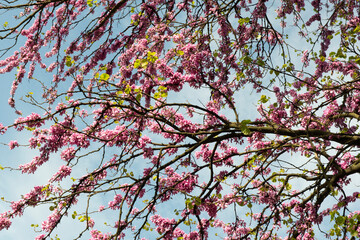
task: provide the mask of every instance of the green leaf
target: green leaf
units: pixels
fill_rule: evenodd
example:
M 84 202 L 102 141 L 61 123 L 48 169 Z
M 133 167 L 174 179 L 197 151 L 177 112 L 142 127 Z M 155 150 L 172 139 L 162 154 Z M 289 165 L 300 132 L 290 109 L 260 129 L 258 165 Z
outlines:
M 241 121 L 241 124 L 248 124 L 252 122 L 251 120 L 245 120 Z
M 134 63 L 134 68 L 141 68 L 146 69 L 148 64 L 148 60 L 146 59 L 137 59 Z
M 132 89 L 131 89 L 130 85 L 127 85 L 127 86 L 124 92 L 127 94 L 130 94 Z
M 140 68 L 141 64 L 141 59 L 137 59 L 134 63 L 134 68 L 137 68 L 135 69 Z
M 270 98 L 265 95 L 262 95 L 260 99 L 260 102 L 263 103 L 269 102 L 268 101 Z
M 345 223 L 346 217 L 342 216 L 338 216 L 335 220 L 336 224 L 341 226 L 342 225 Z
M 101 72 L 102 71 L 106 71 L 107 69 L 107 67 L 105 66 L 103 66 L 99 68 Z
M 341 48 L 339 48 L 335 56 L 341 58 L 346 58 L 346 56 L 343 52 Z
M 161 93 L 157 92 L 154 94 L 154 98 L 157 99 L 161 97 Z
M 66 56 L 66 58 L 65 63 L 67 67 L 71 67 L 73 62 L 71 57 L 70 56 Z
M 195 205 L 199 206 L 199 204 L 200 206 L 202 202 L 201 198 L 197 197 L 195 197 Z
M 109 79 L 110 75 L 106 73 L 104 73 L 100 75 L 100 79 L 106 81 Z
M 251 122 L 250 120 L 243 120 L 240 124 L 240 129 L 242 133 L 246 135 L 250 135 L 251 132 L 247 125 L 247 124 Z
M 25 126 L 24 128 L 29 131 L 34 131 L 35 129 L 35 127 L 31 127 Z
M 336 227 L 335 230 L 336 236 L 341 236 L 342 233 L 341 232 L 340 228 Z
M 265 63 L 262 59 L 258 58 L 257 63 L 259 66 L 265 66 Z
M 177 53 L 177 55 L 181 56 L 184 55 L 184 51 L 178 50 Z
M 355 33 L 356 33 L 360 32 L 360 25 L 356 26 L 356 28 L 352 31 Z
M 246 17 L 247 18 L 240 18 L 238 21 L 238 22 L 241 26 L 245 24 L 245 23 L 249 23 L 250 22 L 250 18 Z
M 136 99 L 139 103 L 142 97 L 142 94 L 140 93 L 138 93 L 136 97 Z
M 243 63 L 250 64 L 252 62 L 252 58 L 248 56 L 246 56 L 243 61 L 245 62 Z
M 186 207 L 191 210 L 192 209 L 195 207 L 192 205 L 191 199 L 186 199 L 185 202 Z
M 158 58 L 156 52 L 150 52 L 150 50 L 147 54 L 147 59 L 149 62 L 154 63 Z
M 87 4 L 89 7 L 93 7 L 93 0 L 87 0 Z
M 167 90 L 167 87 L 163 86 L 159 86 L 159 90 L 162 91 Z

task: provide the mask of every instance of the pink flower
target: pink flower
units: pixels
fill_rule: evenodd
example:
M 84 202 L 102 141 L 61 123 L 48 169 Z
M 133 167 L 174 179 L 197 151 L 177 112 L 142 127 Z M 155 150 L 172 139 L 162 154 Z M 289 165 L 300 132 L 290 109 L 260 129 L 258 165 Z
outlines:
M 114 200 L 110 202 L 109 203 L 109 207 L 114 210 L 116 209 L 120 209 L 120 205 L 122 202 L 123 198 L 121 194 L 117 194 L 116 196 L 115 194 Z
M 46 235 L 44 234 L 42 234 L 38 236 L 34 239 L 37 240 L 44 240 Z
M 36 113 L 32 113 L 32 114 L 24 118 L 25 117 L 19 117 L 15 122 L 15 127 L 18 131 L 22 131 L 24 128 L 26 126 L 30 128 L 36 128 L 41 127 L 44 123 L 44 119 L 43 121 L 40 115 Z
M 5 214 L 4 213 L 0 215 L 0 230 L 7 229 L 10 227 L 11 223 L 11 221 L 7 218 Z
M 50 180 L 50 182 L 57 181 L 59 182 L 60 181 L 64 178 L 70 175 L 72 170 L 71 167 L 64 165 L 60 167 L 57 173 L 56 172 Z
M 91 228 L 93 228 L 95 224 L 94 220 L 93 219 L 89 219 L 87 222 L 88 226 Z
M 98 210 L 100 212 L 104 210 L 105 208 L 105 206 L 100 206 Z
M 14 148 L 19 146 L 18 142 L 15 140 L 14 141 L 10 141 L 9 146 L 9 147 L 11 150 L 14 149 Z
M 48 218 L 48 220 L 44 221 L 42 224 L 42 229 L 47 232 L 49 232 L 53 230 L 57 225 L 58 224 L 61 217 L 61 213 L 56 209 Z
M 8 103 L 13 109 L 15 106 L 15 102 L 14 97 L 13 99 L 12 97 L 8 99 Z
M 7 127 L 4 127 L 3 124 L 0 123 L 0 134 L 2 135 L 7 131 Z
M 308 60 L 309 55 L 308 50 L 305 50 L 303 53 L 302 57 L 301 58 L 301 62 L 303 62 L 305 67 L 309 66 L 309 58 Z
M 90 235 L 91 233 L 91 239 L 89 240 L 109 240 L 110 238 L 110 234 L 104 234 L 97 230 L 91 230 Z
M 74 147 L 70 147 L 62 151 L 60 155 L 61 159 L 66 160 L 64 161 L 69 161 L 75 157 L 76 149 L 75 151 Z

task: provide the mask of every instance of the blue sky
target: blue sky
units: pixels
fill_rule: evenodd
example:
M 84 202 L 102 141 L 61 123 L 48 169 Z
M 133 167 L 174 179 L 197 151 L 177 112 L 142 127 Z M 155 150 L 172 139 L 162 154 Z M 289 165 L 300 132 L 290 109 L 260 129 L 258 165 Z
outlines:
M 34 185 L 43 184 L 47 181 L 63 162 L 58 155 L 53 155 L 50 162 L 43 165 L 36 174 L 27 175 L 23 175 L 16 171 L 11 171 L 7 169 L 0 171 L 0 197 L 4 196 L 7 201 L 18 200 L 21 194 L 26 194 Z M 31 224 L 40 224 L 50 213 L 48 206 L 42 206 L 38 208 L 28 208 L 23 216 L 14 220 L 11 228 L 7 231 L 0 231 L 0 239 L 32 239 L 39 234 L 35 233 L 31 230 Z M 20 164 L 29 162 L 36 155 L 36 151 L 32 151 L 26 148 L 20 148 L 10 151 L 8 145 L 0 145 L 0 151 L 1 155 L 0 162 L 1 166 L 10 166 L 15 168 Z M 1 82 L 0 107 L 1 113 L 0 118 L 0 122 L 6 125 L 11 124 L 17 116 L 7 103 L 12 82 L 14 77 L 14 73 L 8 73 L 10 74 L 0 75 Z M 244 119 L 252 119 L 256 117 L 256 105 L 260 95 L 252 94 L 251 88 L 248 88 L 243 91 L 236 94 L 238 109 Z M 187 101 L 194 103 L 205 103 L 209 96 L 209 92 L 206 89 L 194 90 L 186 88 L 178 95 L 169 95 L 169 99 L 179 100 L 182 98 Z M 11 128 L 6 134 L 0 136 L 0 142 L 6 144 L 12 140 L 17 139 L 20 144 L 27 144 L 27 140 L 30 136 L 30 132 L 24 131 L 19 133 Z M 71 239 L 73 231 L 83 226 L 77 221 L 70 218 L 56 230 L 61 233 L 62 239 Z M 30 92 L 34 92 L 34 95 L 39 94 L 37 90 L 38 86 L 31 81 L 25 79 L 18 92 L 17 98 Z M 24 109 L 24 105 L 18 100 L 19 110 L 23 110 L 25 116 L 36 109 L 28 105 Z M 293 45 L 300 45 L 304 43 L 297 37 L 297 33 L 295 32 L 289 34 Z M 359 189 L 360 176 L 356 175 L 350 189 Z M 0 213 L 7 210 L 8 204 L 0 201 Z M 111 222 L 107 218 L 112 216 L 99 215 L 99 222 Z M 105 205 L 108 199 L 102 199 L 99 197 L 96 201 Z M 172 209 L 176 203 L 169 203 L 169 209 Z M 280 64 L 282 59 L 280 58 L 274 60 Z M 297 161 L 301 156 L 293 156 Z M 168 209 L 161 209 L 165 213 Z M 88 235 L 85 235 L 83 239 L 87 239 Z M 92 160 L 96 161 L 96 155 Z M 329 208 L 333 204 L 329 202 Z M 45 77 L 43 74 L 38 77 Z

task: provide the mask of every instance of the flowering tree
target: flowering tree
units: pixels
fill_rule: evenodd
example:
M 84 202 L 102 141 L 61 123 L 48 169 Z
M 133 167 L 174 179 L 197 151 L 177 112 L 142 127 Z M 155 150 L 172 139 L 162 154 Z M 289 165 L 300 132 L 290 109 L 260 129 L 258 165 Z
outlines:
M 30 131 L 32 136 L 26 143 L 14 140 L 8 144 L 11 149 L 22 146 L 37 150 L 39 155 L 16 169 L 23 174 L 34 174 L 46 162 L 58 161 L 59 155 L 63 163 L 59 169 L 54 169 L 53 176 L 18 199 L 7 199 L 10 208 L 0 215 L 0 229 L 8 229 L 15 218 L 20 217 L 28 208 L 48 204 L 52 213 L 35 230 L 40 232 L 36 239 L 53 239 L 57 228 L 67 219 L 83 223 L 83 228 L 73 232 L 73 238 L 110 239 L 323 239 L 354 239 L 360 237 L 360 212 L 352 207 L 359 202 L 360 195 L 350 182 L 360 171 L 359 145 L 360 97 L 359 67 L 360 61 L 360 2 L 355 0 L 310 1 L 294 0 L 275 1 L 163 0 L 3 0 L 0 6 L 0 13 L 16 17 L 4 23 L 0 33 L 7 45 L 2 47 L 1 74 L 17 70 L 10 94 L 9 104 L 19 116 L 11 126 L 0 125 L 1 135 L 11 128 L 24 133 Z M 20 103 L 17 90 L 24 78 L 29 80 L 35 88 Z M 31 106 L 33 113 L 22 113 L 24 102 Z M 98 216 L 108 216 L 111 222 L 104 226 Z M 97 204 L 99 195 L 107 201 L 105 205 Z

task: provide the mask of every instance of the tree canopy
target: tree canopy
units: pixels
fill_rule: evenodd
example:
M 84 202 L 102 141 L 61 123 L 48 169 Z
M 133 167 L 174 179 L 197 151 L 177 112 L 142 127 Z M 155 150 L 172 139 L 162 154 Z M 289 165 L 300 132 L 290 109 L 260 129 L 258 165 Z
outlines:
M 49 206 L 49 216 L 41 222 L 30 225 L 39 233 L 36 239 L 59 239 L 63 233 L 57 231 L 64 221 L 80 222 L 82 227 L 71 230 L 72 238 L 97 240 L 118 239 L 351 239 L 360 238 L 360 213 L 358 209 L 360 194 L 354 181 L 360 170 L 360 72 L 360 2 L 356 0 L 285 0 L 281 1 L 221 0 L 3 0 L 0 4 L 2 26 L 0 30 L 1 48 L 0 73 L 15 73 L 8 103 L 19 116 L 10 124 L 0 124 L 0 133 L 5 135 L 18 130 L 17 136 L 31 136 L 12 140 L 8 145 L 14 151 L 24 148 L 36 150 L 38 155 L 17 167 L 2 166 L 2 176 L 9 170 L 22 174 L 36 174 L 43 165 L 51 163 L 53 176 L 15 199 L 2 198 L 9 206 L 0 216 L 0 230 L 6 230 L 31 207 Z M 21 89 L 26 80 L 33 89 Z

